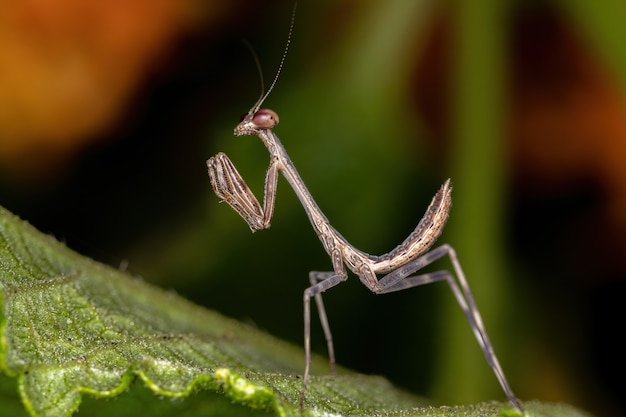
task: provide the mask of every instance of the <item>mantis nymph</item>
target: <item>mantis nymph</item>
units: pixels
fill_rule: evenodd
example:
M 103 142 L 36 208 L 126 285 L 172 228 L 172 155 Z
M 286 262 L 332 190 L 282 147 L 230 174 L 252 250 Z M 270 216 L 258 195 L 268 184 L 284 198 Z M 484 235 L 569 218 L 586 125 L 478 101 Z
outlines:
M 388 253 L 377 256 L 368 254 L 352 246 L 339 232 L 335 230 L 312 197 L 278 137 L 273 130 L 279 122 L 278 114 L 272 110 L 260 108 L 278 78 L 277 74 L 270 88 L 248 112 L 234 130 L 235 136 L 253 135 L 259 137 L 269 151 L 270 161 L 265 180 L 263 205 L 261 205 L 226 154 L 219 153 L 207 161 L 208 171 L 212 186 L 217 196 L 230 205 L 248 224 L 252 231 L 269 228 L 272 220 L 279 172 L 283 174 L 295 192 L 308 216 L 312 225 L 331 261 L 333 271 L 325 272 L 312 271 L 309 275 L 310 285 L 304 292 L 304 332 L 305 366 L 299 403 L 302 407 L 310 372 L 311 349 L 310 344 L 310 300 L 314 297 L 327 343 L 331 370 L 334 370 L 335 358 L 332 337 L 322 298 L 322 293 L 348 279 L 347 268 L 357 275 L 363 284 L 376 294 L 384 294 L 441 281 L 446 282 L 464 313 L 487 360 L 508 399 L 514 408 L 521 412 L 521 407 L 510 387 L 492 347 L 479 312 L 454 249 L 447 244 L 431 249 L 447 221 L 451 203 L 452 184 L 448 179 L 438 191 L 414 230 L 402 243 Z M 446 256 L 450 258 L 455 274 L 443 270 L 415 275 L 419 270 Z M 283 65 L 284 55 L 278 73 Z

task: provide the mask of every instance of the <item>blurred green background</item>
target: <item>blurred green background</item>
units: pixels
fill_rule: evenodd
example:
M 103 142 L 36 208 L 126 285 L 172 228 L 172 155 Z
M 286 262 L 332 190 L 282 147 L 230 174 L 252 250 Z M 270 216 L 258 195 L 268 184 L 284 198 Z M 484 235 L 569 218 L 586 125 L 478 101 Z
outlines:
M 276 130 L 315 198 L 335 227 L 355 246 L 375 255 L 390 251 L 412 231 L 439 185 L 451 176 L 454 184 L 452 217 L 441 240 L 455 246 L 495 347 L 516 394 L 524 400 L 564 401 L 603 416 L 625 414 L 618 378 L 624 373 L 623 307 L 626 272 L 626 47 L 626 5 L 620 1 L 532 1 L 304 0 L 299 2 L 291 47 L 277 86 L 264 105 L 277 111 L 282 121 Z M 309 270 L 330 270 L 330 263 L 293 192 L 281 178 L 272 229 L 251 234 L 245 222 L 212 194 L 204 160 L 219 151 L 227 152 L 260 200 L 268 153 L 257 138 L 234 138 L 231 131 L 261 92 L 254 62 L 241 37 L 254 44 L 269 85 L 282 55 L 294 3 L 283 1 L 243 1 L 139 0 L 104 3 L 63 0 L 52 5 L 30 0 L 0 5 L 0 203 L 45 232 L 51 233 L 79 252 L 132 273 L 222 313 L 248 322 L 297 344 L 302 344 L 302 295 Z M 443 403 L 465 403 L 504 398 L 447 286 L 440 284 L 376 298 L 354 277 L 325 295 L 339 363 L 365 373 L 383 374 L 400 386 Z M 323 334 L 315 321 L 312 346 L 326 355 Z

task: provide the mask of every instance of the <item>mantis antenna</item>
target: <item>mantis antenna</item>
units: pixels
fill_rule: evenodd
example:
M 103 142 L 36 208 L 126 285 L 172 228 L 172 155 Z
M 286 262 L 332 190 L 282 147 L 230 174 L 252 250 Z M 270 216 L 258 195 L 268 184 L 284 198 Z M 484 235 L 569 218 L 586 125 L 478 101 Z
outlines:
M 295 3 L 293 9 L 286 45 L 275 76 L 266 93 L 264 90 L 264 82 L 262 68 L 257 55 L 251 45 L 246 39 L 244 42 L 252 52 L 259 74 L 261 83 L 261 95 L 257 101 L 247 114 L 250 115 L 255 113 L 258 111 L 265 100 L 269 95 L 273 89 L 279 77 L 283 67 L 291 42 L 296 13 L 297 3 Z

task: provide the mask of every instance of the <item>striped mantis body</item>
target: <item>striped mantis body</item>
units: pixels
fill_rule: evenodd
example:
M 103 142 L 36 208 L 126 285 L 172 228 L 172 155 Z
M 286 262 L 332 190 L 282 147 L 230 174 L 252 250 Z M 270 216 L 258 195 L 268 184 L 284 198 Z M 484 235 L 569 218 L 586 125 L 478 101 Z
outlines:
M 354 247 L 332 226 L 311 195 L 278 137 L 272 129 L 280 122 L 277 113 L 269 109 L 261 109 L 261 105 L 273 88 L 282 67 L 285 55 L 270 89 L 257 102 L 234 129 L 235 136 L 251 135 L 259 137 L 269 152 L 270 162 L 266 173 L 263 204 L 261 205 L 227 155 L 221 152 L 207 160 L 208 171 L 212 187 L 219 198 L 231 206 L 247 223 L 253 232 L 270 227 L 275 203 L 278 176 L 281 172 L 297 195 L 312 225 L 331 261 L 333 271 L 323 272 L 313 271 L 309 273 L 310 286 L 304 290 L 304 337 L 305 365 L 299 401 L 302 409 L 310 373 L 311 350 L 310 343 L 310 302 L 312 297 L 315 301 L 327 344 L 331 372 L 334 372 L 335 358 L 332 336 L 322 298 L 322 293 L 346 280 L 348 276 L 347 269 L 357 275 L 363 284 L 376 294 L 384 294 L 441 281 L 446 282 L 466 317 L 487 360 L 509 401 L 514 408 L 521 412 L 521 407 L 506 378 L 489 339 L 480 314 L 454 249 L 446 243 L 432 250 L 431 248 L 440 235 L 449 215 L 452 187 L 449 178 L 438 190 L 417 226 L 402 243 L 388 253 L 376 256 L 368 254 Z M 442 270 L 421 274 L 415 274 L 421 269 L 446 256 L 450 259 L 455 274 Z

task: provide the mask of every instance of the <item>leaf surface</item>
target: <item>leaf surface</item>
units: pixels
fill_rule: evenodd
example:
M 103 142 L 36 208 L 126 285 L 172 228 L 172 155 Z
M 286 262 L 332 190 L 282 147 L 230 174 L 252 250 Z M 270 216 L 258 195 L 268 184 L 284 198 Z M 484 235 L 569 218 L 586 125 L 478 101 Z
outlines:
M 123 272 L 78 255 L 54 239 L 39 232 L 4 209 L 0 209 L 0 370 L 0 393 L 4 415 L 22 415 L 15 393 L 15 386 L 28 413 L 34 416 L 59 417 L 72 415 L 86 396 L 82 409 L 88 414 L 143 415 L 223 415 L 262 412 L 277 415 L 301 415 L 298 404 L 303 358 L 302 350 L 253 328 L 195 305 L 171 292 L 161 290 Z M 497 414 L 509 406 L 505 403 L 488 403 L 465 407 L 427 407 L 425 401 L 395 388 L 384 378 L 360 375 L 341 368 L 336 376 L 326 375 L 327 364 L 320 358 L 314 358 L 312 377 L 306 397 L 304 415 L 475 416 Z M 563 406 L 529 403 L 527 407 L 539 416 L 581 416 L 576 411 Z M 111 402 L 93 399 L 118 397 L 123 399 Z M 163 397 L 186 399 L 178 401 L 163 401 Z

